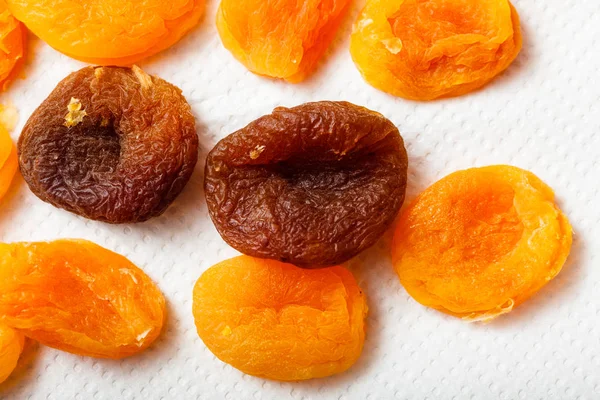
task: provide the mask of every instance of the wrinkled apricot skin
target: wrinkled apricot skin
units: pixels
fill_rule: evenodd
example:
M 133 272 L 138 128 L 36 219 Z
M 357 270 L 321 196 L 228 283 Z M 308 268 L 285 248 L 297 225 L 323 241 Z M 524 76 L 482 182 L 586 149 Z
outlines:
M 22 59 L 24 54 L 25 42 L 26 34 L 23 26 L 10 12 L 3 1 L 0 1 L 0 89 L 4 90 L 12 79 L 17 66 Z
M 29 118 L 19 138 L 18 147 L 20 171 L 32 192 L 41 199 L 55 206 L 90 219 L 113 223 L 142 222 L 161 215 L 184 189 L 192 174 L 198 158 L 198 138 L 193 114 L 180 89 L 157 77 L 150 76 L 136 66 L 132 68 L 112 67 L 86 67 L 67 76 Z
M 0 384 L 8 378 L 15 368 L 24 346 L 24 336 L 20 333 L 4 325 L 0 325 Z
M 240 256 L 222 262 L 208 269 L 195 284 L 193 296 L 193 313 L 199 336 L 210 350 L 221 360 L 248 374 L 270 379 L 286 381 L 301 380 L 328 376 L 345 371 L 353 365 L 360 355 L 364 341 L 364 321 L 367 311 L 365 298 L 351 273 L 339 266 L 315 270 L 306 270 L 276 261 Z
M 365 80 L 376 88 L 396 96 L 417 100 L 430 100 L 442 97 L 456 96 L 470 92 L 486 84 L 510 65 L 521 49 L 522 41 L 518 14 L 508 0 L 368 0 L 353 29 L 350 48 L 353 59 Z
M 2 199 L 8 190 L 15 174 L 18 168 L 17 150 L 5 128 L 0 123 L 0 200 Z
M 93 243 L 82 240 L 60 240 L 52 242 L 0 244 L 0 323 L 18 330 L 28 337 L 53 348 L 84 356 L 118 359 L 136 354 L 148 347 L 159 335 L 165 319 L 165 299 L 160 291 L 147 275 L 125 258 Z
M 98 65 L 129 65 L 155 54 L 173 45 L 197 24 L 204 11 L 205 0 L 145 0 L 141 1 L 127 0 L 82 1 L 58 0 L 5 0 L 11 12 L 35 34 L 57 50 L 75 59 Z
M 572 229 L 566 217 L 555 204 L 553 191 L 532 173 L 512 166 L 498 165 L 455 172 L 430 186 L 403 212 L 395 232 L 392 251 L 394 267 L 402 283 L 411 296 L 422 304 L 470 321 L 489 320 L 510 311 L 538 291 L 559 273 L 570 251 L 572 240 Z
M 284 0 L 222 0 L 217 15 L 217 25 L 221 39 L 225 47 L 247 68 L 254 73 L 275 78 L 280 78 L 293 83 L 301 82 L 314 70 L 318 62 L 335 36 L 350 0 L 310 0 L 306 1 Z
M 205 170 L 205 194 L 210 215 L 218 231 L 227 243 L 244 254 L 286 262 L 308 268 L 337 265 L 347 261 L 375 243 L 394 220 L 403 202 L 406 186 L 408 161 L 402 138 L 393 123 L 378 113 L 346 102 L 325 102 L 305 103 L 291 109 L 280 107 L 220 141 L 208 155 Z

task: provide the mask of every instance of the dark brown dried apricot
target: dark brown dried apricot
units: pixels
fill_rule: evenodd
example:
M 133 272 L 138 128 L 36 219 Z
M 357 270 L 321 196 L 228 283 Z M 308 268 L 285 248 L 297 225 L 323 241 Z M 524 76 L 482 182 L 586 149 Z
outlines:
M 72 353 L 86 356 L 117 359 L 133 355 L 145 349 L 160 335 L 165 318 L 165 300 L 159 289 L 147 275 L 124 257 L 86 240 L 60 240 L 52 242 L 0 244 L 0 323 L 17 330 L 26 336 L 48 346 Z
M 402 138 L 394 124 L 380 114 L 346 102 L 314 102 L 291 108 L 276 108 L 272 114 L 262 117 L 220 141 L 207 157 L 205 176 L 205 192 L 210 215 L 224 240 L 237 250 L 252 256 L 274 259 L 306 267 L 314 267 L 341 264 L 376 242 L 392 222 L 403 202 L 407 176 L 407 157 Z
M 61 208 L 88 218 L 113 223 L 139 222 L 162 214 L 183 189 L 190 177 L 197 161 L 198 139 L 195 128 L 195 119 L 188 104 L 178 88 L 159 78 L 148 75 L 138 68 L 98 67 L 87 67 L 70 75 L 62 81 L 33 114 L 25 126 L 18 143 L 21 172 L 32 191 L 43 200 Z

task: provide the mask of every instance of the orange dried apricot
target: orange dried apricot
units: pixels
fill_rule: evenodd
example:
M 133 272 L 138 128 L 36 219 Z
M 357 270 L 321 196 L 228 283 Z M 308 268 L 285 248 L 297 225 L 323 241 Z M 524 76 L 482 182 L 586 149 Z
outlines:
M 165 299 L 160 291 L 147 275 L 124 257 L 85 240 L 60 240 L 52 242 L 0 244 L 0 322 L 45 345 L 72 353 L 86 356 L 117 359 L 133 355 L 147 348 L 159 335 L 165 318 Z
M 0 201 L 8 190 L 18 167 L 17 149 L 7 131 L 1 123 L 0 126 Z
M 11 79 L 14 74 L 15 68 L 23 57 L 25 44 L 25 30 L 22 24 L 8 11 L 5 1 L 0 1 L 0 89 L 5 89 L 7 84 Z
M 57 50 L 71 57 L 94 64 L 107 65 L 129 65 L 172 46 L 197 24 L 204 10 L 205 0 L 172 0 L 166 2 L 162 0 L 105 0 L 101 1 L 91 0 L 76 1 L 64 0 L 40 0 L 33 2 L 29 0 L 6 0 L 9 10 L 34 33 Z
M 394 236 L 392 252 L 394 267 L 402 283 L 411 296 L 424 305 L 467 320 L 490 320 L 513 309 L 539 290 L 559 273 L 570 251 L 572 240 L 572 229 L 566 217 L 555 204 L 553 191 L 532 173 L 512 166 L 498 165 L 458 171 L 437 182 L 424 191 L 402 214 Z
M 4 325 L 0 325 L 0 384 L 8 378 L 15 368 L 24 347 L 24 336 L 20 333 Z
M 351 53 L 355 63 L 367 82 L 377 88 L 396 96 L 419 100 L 429 100 L 441 97 L 461 95 L 483 86 L 510 65 L 520 51 L 522 43 L 518 14 L 508 0 L 368 0 L 354 27 L 351 40 Z
M 344 15 L 350 0 L 308 0 L 304 1 L 286 0 L 222 0 L 217 15 L 217 25 L 221 39 L 225 47 L 244 65 L 253 73 L 278 78 L 294 83 L 300 82 L 311 73 L 333 39 Z
M 270 379 L 289 381 L 329 376 L 346 370 L 359 358 L 364 342 L 364 321 L 367 311 L 365 298 L 349 270 L 337 266 L 324 269 L 307 270 L 277 261 L 260 259 L 247 256 L 240 256 L 222 262 L 208 269 L 196 283 L 193 295 L 193 312 L 199 336 L 210 350 L 220 359 L 245 373 Z

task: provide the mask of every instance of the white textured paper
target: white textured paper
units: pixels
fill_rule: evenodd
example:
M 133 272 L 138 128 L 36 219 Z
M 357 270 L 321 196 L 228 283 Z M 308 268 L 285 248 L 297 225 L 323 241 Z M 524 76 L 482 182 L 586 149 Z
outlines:
M 355 5 L 313 79 L 295 86 L 249 74 L 221 45 L 214 23 L 217 1 L 211 0 L 203 22 L 176 46 L 139 65 L 182 88 L 197 117 L 202 156 L 191 181 L 172 207 L 163 216 L 142 224 L 116 226 L 90 221 L 50 206 L 35 197 L 19 176 L 0 208 L 0 240 L 27 241 L 73 237 L 89 239 L 128 257 L 155 280 L 168 300 L 169 321 L 160 339 L 147 351 L 135 357 L 118 361 L 84 358 L 39 346 L 22 369 L 0 388 L 1 399 L 109 399 L 400 399 L 485 400 L 500 399 L 579 400 L 600 398 L 600 95 L 600 2 L 596 0 L 516 0 L 524 35 L 524 49 L 508 71 L 481 91 L 455 99 L 419 103 L 391 97 L 364 84 L 348 53 L 348 34 L 359 7 Z M 219 139 L 280 105 L 288 106 L 324 99 L 347 100 L 381 112 L 398 126 L 405 138 L 410 159 L 408 199 L 438 179 L 457 169 L 506 162 L 533 171 L 556 190 L 559 203 L 573 224 L 575 233 L 572 254 L 560 275 L 530 301 L 490 325 L 470 324 L 423 307 L 411 299 L 400 285 L 388 259 L 385 239 L 353 263 L 353 270 L 368 297 L 367 337 L 363 354 L 352 370 L 338 376 L 301 383 L 280 383 L 247 376 L 214 358 L 197 336 L 191 312 L 192 288 L 199 275 L 214 263 L 237 254 L 221 240 L 209 218 L 202 189 L 204 156 Z M 0 102 L 12 101 L 20 110 L 20 123 L 12 138 L 16 139 L 26 119 L 62 78 L 83 66 L 35 39 L 30 44 L 30 60 L 24 71 L 27 78 L 12 85 Z

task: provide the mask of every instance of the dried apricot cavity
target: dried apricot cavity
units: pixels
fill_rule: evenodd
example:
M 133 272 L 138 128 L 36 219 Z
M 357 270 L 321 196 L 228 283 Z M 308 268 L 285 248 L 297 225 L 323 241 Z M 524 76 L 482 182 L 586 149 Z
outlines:
M 61 240 L 47 243 L 28 243 L 0 244 L 0 324 L 4 324 L 45 345 L 80 355 L 117 359 L 133 355 L 147 348 L 159 335 L 165 318 L 165 299 L 160 291 L 147 275 L 125 258 L 93 243 L 82 240 Z
M 4 382 L 11 374 L 17 365 L 18 360 L 24 347 L 24 336 L 20 333 L 4 325 L 0 324 L 0 383 Z
M 23 26 L 11 13 L 8 9 L 4 1 L 0 1 L 0 89 L 4 90 L 14 74 L 15 69 L 22 58 L 24 54 L 25 40 L 25 30 Z
M 317 63 L 333 39 L 350 0 L 310 0 L 306 1 L 284 0 L 222 0 L 217 15 L 217 26 L 224 46 L 243 64 L 252 72 L 293 82 L 301 81 L 314 70 Z
M 269 258 L 305 267 L 335 265 L 346 261 L 373 244 L 391 224 L 403 202 L 407 176 L 407 157 L 402 138 L 394 125 L 380 114 L 346 102 L 315 102 L 292 108 L 276 108 L 272 114 L 262 117 L 222 140 L 213 149 L 206 160 L 205 193 L 210 215 L 222 237 L 233 247 L 245 254 L 263 258 Z
M 198 333 L 206 345 L 219 359 L 248 374 L 278 380 L 302 380 L 332 375 L 348 369 L 358 358 L 362 350 L 364 339 L 364 319 L 368 310 L 364 296 L 351 273 L 342 267 L 334 267 L 316 270 L 307 270 L 275 261 L 241 256 L 220 263 L 208 269 L 200 278 L 194 287 L 193 312 Z
M 572 230 L 567 219 L 555 204 L 553 191 L 532 173 L 515 167 L 501 165 L 458 171 L 437 182 L 424 191 L 403 213 L 395 232 L 392 251 L 394 268 L 407 291 L 420 303 L 468 320 L 488 320 L 510 311 L 539 290 L 559 273 L 569 253 L 572 241 Z
M 34 194 L 46 202 L 88 218 L 113 223 L 140 222 L 162 214 L 185 187 L 197 162 L 198 139 L 195 128 L 195 119 L 188 104 L 178 88 L 159 78 L 151 76 L 135 66 L 131 68 L 105 67 L 88 67 L 71 74 L 61 82 L 32 115 L 23 130 L 18 143 L 20 168 L 25 180 Z
M 354 27 L 351 40 L 351 51 L 353 59 L 366 81 L 376 88 L 397 96 L 419 100 L 428 100 L 440 97 L 460 95 L 474 90 L 484 85 L 509 66 L 520 50 L 522 43 L 518 14 L 508 0 L 368 0 Z
M 174 44 L 198 23 L 204 9 L 204 0 L 173 0 L 166 2 L 162 0 L 105 0 L 101 1 L 39 0 L 34 2 L 27 0 L 5 0 L 12 13 L 40 38 L 59 51 L 71 57 L 91 63 L 103 65 L 129 65 L 163 50 Z

